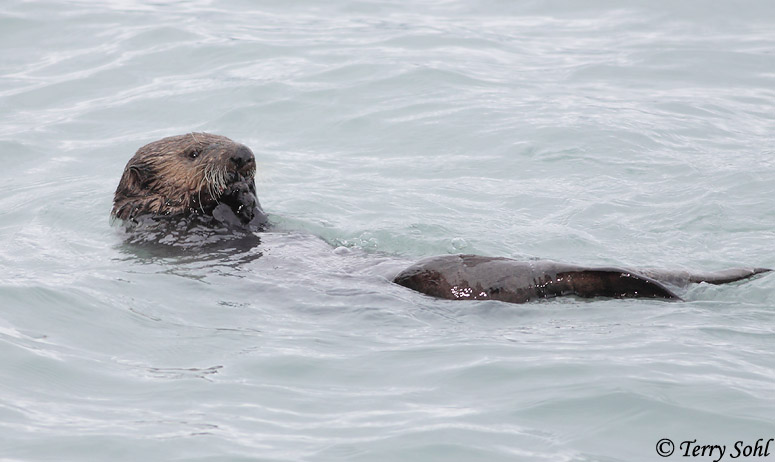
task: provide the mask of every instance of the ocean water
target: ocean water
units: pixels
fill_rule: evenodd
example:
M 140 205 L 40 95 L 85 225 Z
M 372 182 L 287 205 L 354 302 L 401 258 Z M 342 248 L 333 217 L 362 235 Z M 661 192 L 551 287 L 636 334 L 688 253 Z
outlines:
M 656 461 L 659 439 L 672 439 L 676 452 L 665 460 L 719 460 L 719 453 L 682 457 L 696 445 L 727 445 L 723 460 L 736 460 L 734 446 L 775 437 L 775 276 L 723 286 L 695 285 L 684 293 L 685 302 L 563 299 L 523 305 L 435 300 L 389 283 L 391 275 L 422 257 L 452 253 L 551 259 L 579 264 L 714 270 L 732 266 L 775 266 L 775 3 L 768 1 L 449 1 L 335 0 L 326 2 L 192 1 L 4 1 L 0 18 L 0 461 Z M 275 225 L 253 248 L 211 250 L 129 246 L 108 219 L 113 193 L 127 159 L 146 142 L 194 130 L 224 134 L 251 147 L 259 163 L 258 196 Z

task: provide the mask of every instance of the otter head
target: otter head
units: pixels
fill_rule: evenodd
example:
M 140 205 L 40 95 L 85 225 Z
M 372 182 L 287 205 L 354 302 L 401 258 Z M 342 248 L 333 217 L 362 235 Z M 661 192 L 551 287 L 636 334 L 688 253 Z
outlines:
M 112 216 L 127 221 L 133 221 L 142 215 L 161 216 L 186 216 L 194 214 L 221 217 L 230 211 L 242 224 L 255 223 L 262 226 L 266 219 L 256 197 L 254 179 L 256 168 L 254 156 L 250 149 L 225 137 L 206 133 L 193 133 L 165 138 L 141 147 L 128 162 L 114 196 Z

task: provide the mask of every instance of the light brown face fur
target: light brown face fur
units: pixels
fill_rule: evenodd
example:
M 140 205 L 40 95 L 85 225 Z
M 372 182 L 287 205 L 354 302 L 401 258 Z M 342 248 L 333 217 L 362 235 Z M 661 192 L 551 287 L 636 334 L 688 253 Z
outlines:
M 143 214 L 170 215 L 197 213 L 210 213 L 227 187 L 237 181 L 248 182 L 255 193 L 254 179 L 256 166 L 252 152 L 245 146 L 222 136 L 205 133 L 192 133 L 162 139 L 141 147 L 128 162 L 114 196 L 112 216 L 125 220 L 131 219 Z

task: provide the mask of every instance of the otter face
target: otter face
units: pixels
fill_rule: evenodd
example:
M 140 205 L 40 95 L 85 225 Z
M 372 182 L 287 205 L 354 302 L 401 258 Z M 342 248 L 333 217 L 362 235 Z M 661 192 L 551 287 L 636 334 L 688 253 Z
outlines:
M 250 149 L 225 137 L 206 133 L 192 133 L 162 139 L 141 147 L 127 164 L 115 194 L 112 215 L 123 220 L 132 220 L 141 215 L 171 216 L 196 214 L 211 215 L 220 204 L 226 204 L 243 223 L 248 223 L 259 214 L 264 216 L 255 194 L 255 182 L 256 162 Z

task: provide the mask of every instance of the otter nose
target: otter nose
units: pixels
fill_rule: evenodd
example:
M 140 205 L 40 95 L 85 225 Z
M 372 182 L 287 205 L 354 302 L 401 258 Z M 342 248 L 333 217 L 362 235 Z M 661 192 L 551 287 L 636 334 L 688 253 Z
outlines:
M 254 160 L 254 157 L 252 153 L 248 148 L 244 146 L 240 146 L 231 157 L 231 161 L 239 168 L 240 168 Z

